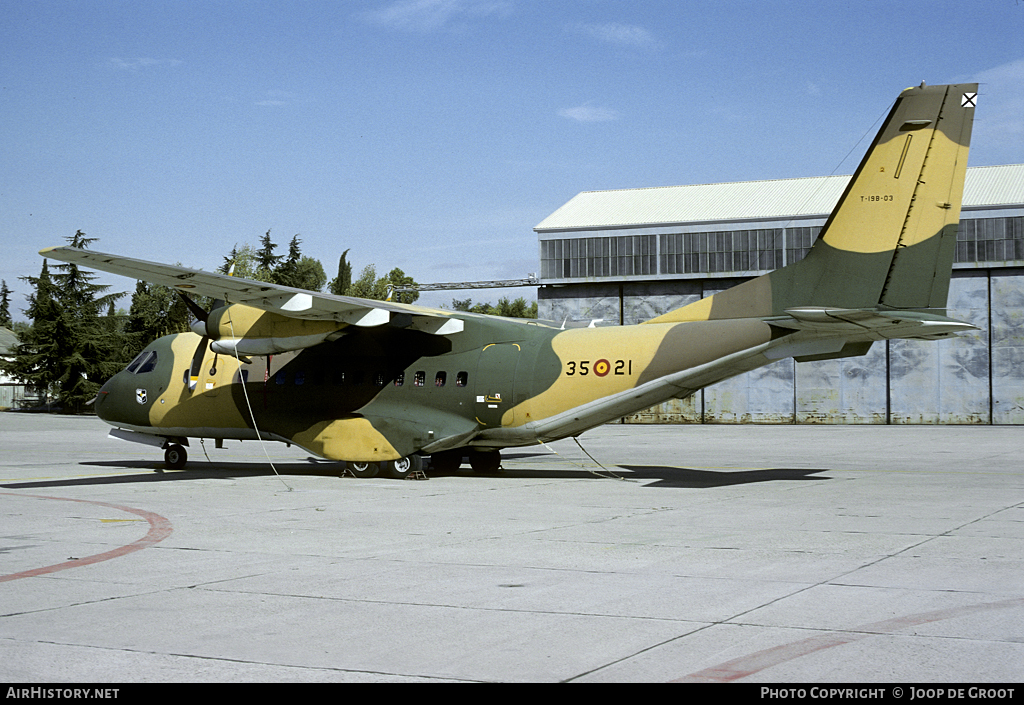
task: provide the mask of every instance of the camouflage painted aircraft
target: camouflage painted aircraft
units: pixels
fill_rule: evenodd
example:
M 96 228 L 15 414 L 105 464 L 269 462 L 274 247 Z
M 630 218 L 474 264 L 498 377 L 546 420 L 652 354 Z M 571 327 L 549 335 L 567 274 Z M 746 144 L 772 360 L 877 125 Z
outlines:
M 193 332 L 161 337 L 103 386 L 95 405 L 98 415 L 112 426 L 111 435 L 163 447 L 167 466 L 183 467 L 189 438 L 268 439 L 295 444 L 323 458 L 346 462 L 355 474 L 404 476 L 421 468 L 427 455 L 435 468 L 453 469 L 467 457 L 475 471 L 498 470 L 501 449 L 575 436 L 599 425 L 781 359 L 818 360 L 864 355 L 875 341 L 893 338 L 937 339 L 975 328 L 945 315 L 977 89 L 975 84 L 922 86 L 903 90 L 808 255 L 803 260 L 638 325 L 564 330 L 541 323 L 324 294 L 68 247 L 42 250 L 41 255 L 221 300 L 208 314 L 197 306 Z

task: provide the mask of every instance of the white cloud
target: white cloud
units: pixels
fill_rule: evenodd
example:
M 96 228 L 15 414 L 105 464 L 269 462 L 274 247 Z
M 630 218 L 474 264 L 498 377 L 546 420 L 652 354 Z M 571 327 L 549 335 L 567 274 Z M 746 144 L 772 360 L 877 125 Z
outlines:
M 294 94 L 287 91 L 271 90 L 266 92 L 264 98 L 255 102 L 255 105 L 271 107 L 281 106 L 296 102 L 298 97 Z
M 588 102 L 582 105 L 575 107 L 562 109 L 558 111 L 558 115 L 562 117 L 586 123 L 614 121 L 620 119 L 620 114 L 616 111 L 612 109 L 603 107 L 595 106 Z
M 492 16 L 506 16 L 511 12 L 512 4 L 507 0 L 399 0 L 381 9 L 361 13 L 361 17 L 368 22 L 387 28 L 418 32 L 429 32 L 445 28 L 456 20 Z
M 575 30 L 603 42 L 619 46 L 638 48 L 653 48 L 659 45 L 654 35 L 644 28 L 636 25 L 630 25 L 618 23 L 605 23 L 601 24 L 587 23 L 580 23 L 575 26 Z
M 180 60 L 172 59 L 136 58 L 128 59 L 115 57 L 108 60 L 108 65 L 120 70 L 136 72 L 149 68 L 162 66 L 171 67 L 175 67 L 184 63 Z
M 992 112 L 983 118 L 986 121 L 996 123 L 1000 128 L 1019 135 L 1024 133 L 1024 58 L 976 74 L 975 79 L 979 84 L 979 91 Z
M 984 163 L 1024 163 L 1024 59 L 1019 59 L 975 74 L 972 80 L 979 83 L 979 95 L 971 152 L 981 158 Z

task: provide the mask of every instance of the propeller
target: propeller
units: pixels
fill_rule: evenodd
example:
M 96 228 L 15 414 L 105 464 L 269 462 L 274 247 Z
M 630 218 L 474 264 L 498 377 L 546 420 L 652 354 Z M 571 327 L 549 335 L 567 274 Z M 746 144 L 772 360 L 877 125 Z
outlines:
M 207 323 L 210 314 L 181 290 L 177 291 L 196 320 L 190 327 L 197 334 L 202 336 L 201 340 L 194 353 L 189 370 L 187 383 L 190 392 L 194 392 L 198 382 L 201 372 L 202 363 L 211 340 L 208 334 Z M 216 362 L 214 362 L 214 371 L 216 368 Z

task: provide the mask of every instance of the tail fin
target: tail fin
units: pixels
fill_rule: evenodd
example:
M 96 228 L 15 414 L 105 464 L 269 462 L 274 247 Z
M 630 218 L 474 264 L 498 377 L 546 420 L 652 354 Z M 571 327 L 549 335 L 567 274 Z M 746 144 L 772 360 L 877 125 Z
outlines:
M 978 84 L 922 86 L 903 91 L 805 259 L 649 321 L 664 322 L 781 315 L 788 309 L 807 306 L 846 308 L 919 309 L 945 309 L 951 272 Z

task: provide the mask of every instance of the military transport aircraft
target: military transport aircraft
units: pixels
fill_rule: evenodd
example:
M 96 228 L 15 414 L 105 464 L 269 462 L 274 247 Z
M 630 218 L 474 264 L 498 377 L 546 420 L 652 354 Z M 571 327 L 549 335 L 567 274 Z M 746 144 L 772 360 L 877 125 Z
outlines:
M 175 288 L 186 297 L 199 294 L 219 300 L 209 313 L 196 306 L 192 332 L 161 337 L 103 386 L 95 403 L 98 415 L 114 427 L 110 435 L 163 447 L 167 466 L 183 467 L 189 438 L 270 439 L 294 444 L 324 458 L 346 462 L 355 474 L 404 476 L 421 468 L 427 455 L 436 468 L 457 468 L 465 456 L 478 472 L 498 469 L 501 449 L 576 436 L 596 426 L 784 358 L 806 361 L 864 355 L 874 341 L 892 338 L 936 339 L 975 328 L 945 315 L 977 90 L 977 84 L 925 86 L 903 90 L 837 205 L 805 259 L 637 325 L 563 330 L 540 323 L 318 293 L 69 247 L 45 248 L 40 255 Z

